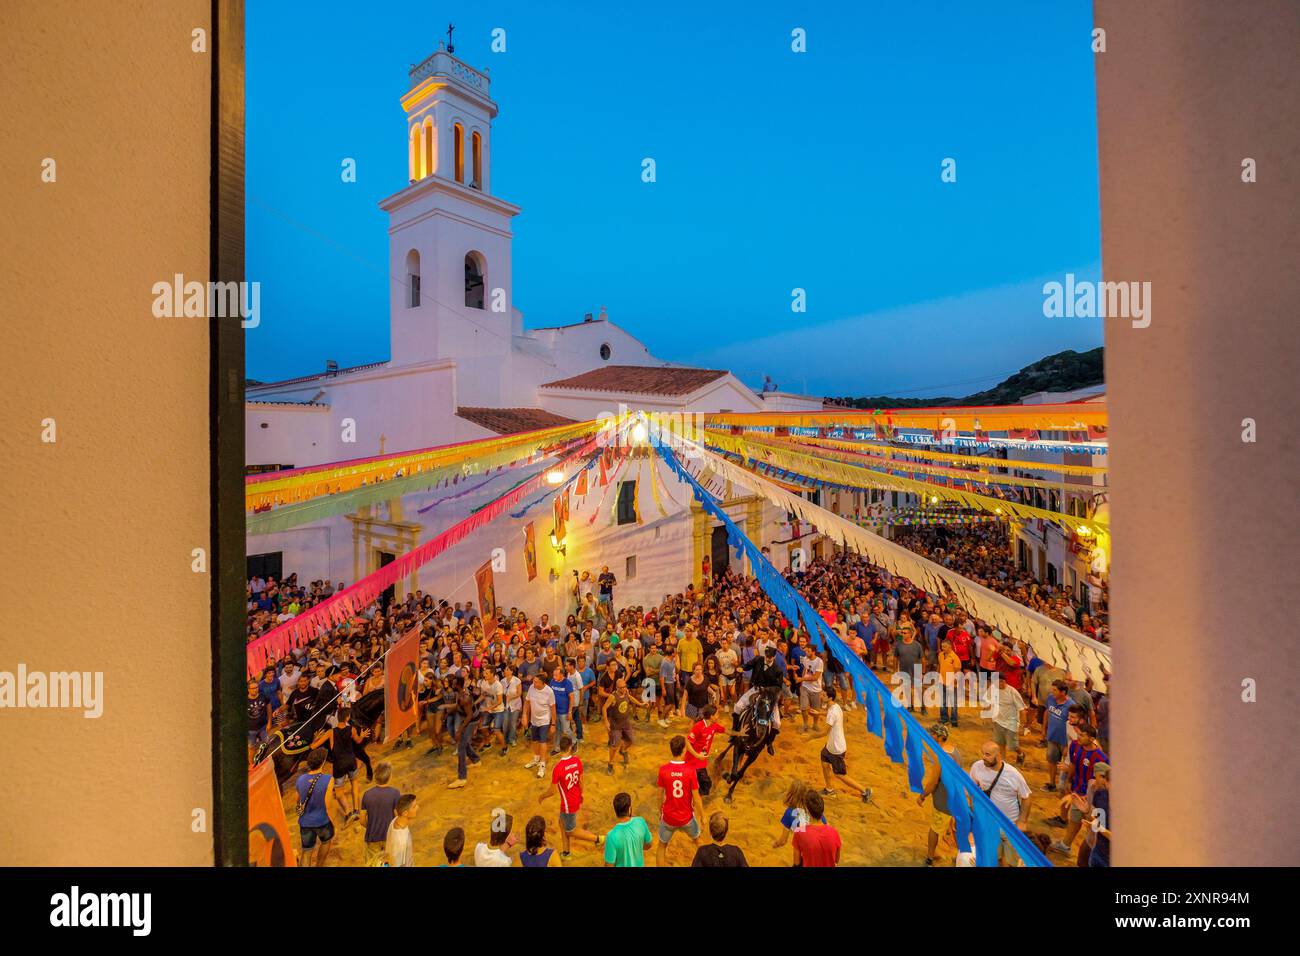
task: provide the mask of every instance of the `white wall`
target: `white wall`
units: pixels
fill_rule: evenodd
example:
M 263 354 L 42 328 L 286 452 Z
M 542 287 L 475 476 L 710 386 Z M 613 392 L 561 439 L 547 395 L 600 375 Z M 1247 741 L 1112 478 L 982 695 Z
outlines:
M 324 462 L 327 447 L 332 447 L 328 435 L 330 412 L 329 406 L 270 404 L 251 402 L 245 404 L 245 461 L 250 464 L 272 464 L 299 467 Z
M 573 569 L 597 571 L 606 563 L 620 580 L 617 596 L 619 603 L 657 603 L 664 594 L 683 590 L 691 574 L 690 493 L 660 462 L 655 461 L 666 518 L 661 517 L 648 484 L 651 461 L 630 462 L 617 475 L 617 481 L 637 479 L 641 525 L 614 526 L 611 515 L 618 489 L 612 482 L 607 493 L 598 483 L 598 468 L 588 472 L 589 491 L 581 500 L 572 495 L 565 555 L 553 551 L 548 538 L 553 525 L 552 499 L 543 500 L 518 519 L 506 513 L 419 570 L 416 588 L 453 601 L 475 600 L 473 573 L 499 547 L 505 550 L 506 572 L 495 575 L 498 602 L 528 609 L 530 614 L 568 612 L 567 592 Z M 298 572 L 300 582 L 323 578 L 355 584 L 352 523 L 342 515 L 288 531 L 248 538 L 248 554 L 282 551 L 284 573 Z M 507 470 L 462 499 L 437 505 L 422 516 L 418 509 L 457 493 L 456 485 L 406 497 L 403 501 L 403 519 L 422 523 L 421 544 L 511 487 L 525 472 Z M 534 522 L 538 564 L 537 578 L 528 583 L 523 558 L 524 528 Z M 626 557 L 637 556 L 637 578 L 626 579 Z M 539 491 L 511 509 L 518 513 Z M 548 572 L 555 567 L 561 579 L 552 583 Z M 362 575 L 368 571 L 366 555 L 362 555 Z M 483 479 L 471 477 L 469 486 L 478 485 Z M 375 512 L 387 515 L 382 505 Z

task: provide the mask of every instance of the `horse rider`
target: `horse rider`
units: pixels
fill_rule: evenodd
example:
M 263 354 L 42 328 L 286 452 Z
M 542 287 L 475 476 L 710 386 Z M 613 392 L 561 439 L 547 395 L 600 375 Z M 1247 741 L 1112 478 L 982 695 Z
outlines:
M 743 715 L 752 705 L 758 694 L 766 692 L 772 695 L 774 700 L 783 685 L 785 674 L 785 668 L 778 660 L 776 647 L 770 643 L 765 648 L 761 657 L 756 656 L 742 667 L 749 673 L 750 687 L 737 701 L 733 709 L 733 731 L 738 731 Z M 779 707 L 774 706 L 772 713 L 773 728 L 780 729 L 780 716 Z

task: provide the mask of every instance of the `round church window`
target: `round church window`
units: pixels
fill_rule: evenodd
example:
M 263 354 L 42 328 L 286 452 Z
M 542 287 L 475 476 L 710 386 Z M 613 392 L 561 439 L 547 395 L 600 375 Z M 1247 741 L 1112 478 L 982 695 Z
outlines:
M 607 343 L 602 343 L 599 350 L 602 360 L 609 360 L 611 356 L 612 352 L 610 345 Z

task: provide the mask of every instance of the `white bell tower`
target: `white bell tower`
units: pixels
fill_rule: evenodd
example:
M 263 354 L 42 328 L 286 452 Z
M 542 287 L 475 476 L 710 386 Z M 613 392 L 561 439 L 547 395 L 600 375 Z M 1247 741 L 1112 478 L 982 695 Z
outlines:
M 400 100 L 406 117 L 406 146 L 409 186 L 379 203 L 389 215 L 391 360 L 394 367 L 450 360 L 456 362 L 459 403 L 492 405 L 501 400 L 504 360 L 510 354 L 512 333 L 511 220 L 520 209 L 491 195 L 491 123 L 499 110 L 489 95 L 490 76 L 465 64 L 442 42 L 436 52 L 410 70 L 410 88 Z

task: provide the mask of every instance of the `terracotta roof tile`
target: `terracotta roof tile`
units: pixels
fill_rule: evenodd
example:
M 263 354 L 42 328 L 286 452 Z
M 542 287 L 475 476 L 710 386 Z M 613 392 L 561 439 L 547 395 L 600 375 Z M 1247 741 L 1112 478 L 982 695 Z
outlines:
M 540 387 L 641 394 L 680 395 L 688 394 L 728 374 L 727 370 L 703 369 L 699 368 L 611 365 L 602 367 L 565 379 L 545 383 Z
M 574 419 L 567 418 L 540 408 L 525 407 L 503 408 L 475 407 L 457 407 L 457 416 L 498 434 L 505 435 L 576 423 Z

